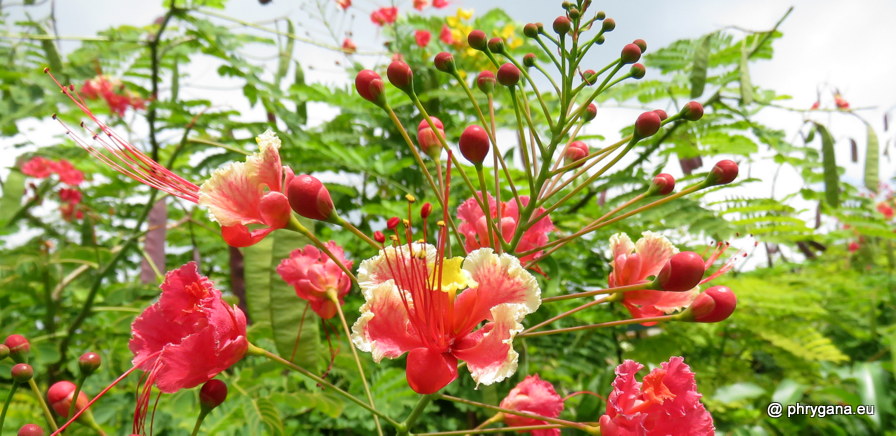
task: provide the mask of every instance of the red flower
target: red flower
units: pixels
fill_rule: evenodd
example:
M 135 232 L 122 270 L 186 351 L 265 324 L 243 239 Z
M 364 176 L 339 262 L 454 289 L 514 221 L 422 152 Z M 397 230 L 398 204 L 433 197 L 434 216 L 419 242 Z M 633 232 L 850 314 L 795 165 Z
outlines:
M 63 219 L 69 222 L 77 219 L 78 220 L 82 219 L 84 215 L 83 211 L 79 209 L 76 203 L 68 203 L 61 205 L 59 209 Z
M 71 186 L 76 186 L 84 181 L 84 176 L 82 172 L 78 170 L 68 161 L 63 158 L 54 164 L 54 171 L 59 175 L 60 181 Z
M 422 11 L 425 7 L 429 5 L 429 0 L 413 0 L 413 7 L 419 11 Z
M 352 5 L 352 0 L 335 0 L 338 6 L 344 10 L 348 8 Z
M 458 207 L 458 218 L 462 221 L 457 230 L 465 236 L 465 250 L 469 253 L 478 248 L 495 246 L 490 240 L 486 217 L 474 198 L 470 198 Z M 523 233 L 517 248 L 517 252 L 522 253 L 543 246 L 548 240 L 547 234 L 555 229 L 549 216 L 545 216 Z M 507 242 L 511 241 L 517 228 L 519 217 L 519 210 L 516 201 L 512 199 L 501 203 L 500 222 L 495 223 L 502 233 L 501 237 Z M 495 200 L 489 193 L 488 198 L 490 211 L 493 219 L 497 220 L 498 212 Z M 537 258 L 543 252 L 539 251 L 519 258 L 524 262 Z M 520 201 L 524 207 L 529 204 L 529 196 L 520 196 Z M 542 207 L 538 207 L 532 216 L 538 216 L 546 210 Z
M 394 23 L 397 19 L 398 11 L 397 7 L 384 7 L 374 11 L 371 15 L 370 18 L 373 23 L 379 26 L 381 26 Z
M 410 243 L 383 248 L 376 257 L 363 261 L 359 269 L 358 280 L 366 301 L 353 328 L 353 340 L 359 350 L 371 352 L 376 362 L 384 357 L 397 358 L 408 352 L 406 377 L 409 385 L 417 393 L 428 394 L 436 392 L 457 378 L 458 359 L 465 360 L 474 380 L 487 385 L 503 380 L 516 370 L 518 355 L 512 348 L 512 340 L 522 329 L 521 321 L 526 315 L 535 311 L 540 304 L 540 290 L 534 277 L 521 266 L 518 259 L 507 254 L 496 255 L 489 247 L 474 251 L 465 258 L 444 259 L 445 233 L 440 234 L 440 251 L 430 244 Z
M 354 53 L 357 51 L 357 47 L 354 42 L 350 39 L 349 38 L 345 38 L 342 44 L 342 48 L 343 52 L 350 54 Z
M 635 361 L 627 360 L 616 368 L 616 377 L 607 404 L 607 413 L 600 418 L 600 428 L 602 436 L 643 436 L 678 435 L 685 436 L 714 435 L 714 427 L 712 418 L 700 401 L 702 395 L 697 392 L 694 375 L 681 357 L 672 357 L 643 378 L 643 383 L 636 381 L 635 374 L 644 367 Z
M 431 32 L 424 30 L 415 30 L 414 37 L 416 42 L 418 46 L 422 47 L 426 47 L 429 43 L 431 39 Z
M 440 9 L 448 6 L 450 1 L 446 0 L 433 0 L 432 5 L 436 8 Z
M 245 316 L 239 308 L 227 305 L 223 300 L 221 294 L 206 277 L 200 275 L 196 264 L 192 262 L 167 273 L 159 300 L 144 311 L 132 324 L 132 337 L 128 346 L 134 354 L 133 364 L 148 373 L 147 386 L 155 385 L 163 392 L 170 393 L 202 384 L 242 359 L 248 348 Z
M 860 245 L 858 242 L 854 241 L 853 241 L 848 244 L 848 251 L 851 252 L 855 252 L 859 250 L 860 249 Z
M 884 202 L 880 202 L 876 207 L 877 211 L 884 215 L 887 219 L 892 219 L 894 216 L 894 210 L 891 206 Z
M 527 377 L 509 392 L 507 396 L 500 403 L 501 408 L 530 413 L 553 418 L 558 417 L 564 408 L 563 399 L 557 393 L 552 384 L 544 380 L 540 379 L 538 375 L 527 376 Z M 525 417 L 504 413 L 504 422 L 509 426 L 525 426 L 544 425 L 548 422 Z M 544 429 L 542 430 L 532 430 L 531 434 L 535 436 L 555 436 L 560 435 L 560 429 Z
M 308 245 L 302 249 L 294 250 L 288 258 L 282 260 L 276 270 L 284 280 L 295 288 L 297 296 L 309 302 L 312 308 L 321 318 L 326 319 L 332 318 L 337 312 L 337 308 L 327 295 L 328 292 L 335 292 L 338 297 L 340 304 L 344 304 L 344 297 L 349 291 L 351 287 L 351 280 L 334 261 L 313 245 Z M 347 269 L 352 269 L 353 262 L 345 259 L 343 249 L 331 241 L 325 244 Z
M 842 110 L 846 110 L 850 108 L 850 106 L 849 102 L 842 97 L 839 93 L 838 93 L 834 95 L 834 101 L 837 108 Z
M 131 91 L 124 89 L 124 86 L 120 80 L 108 77 L 104 75 L 100 75 L 86 81 L 82 86 L 80 92 L 86 99 L 94 99 L 103 98 L 109 106 L 111 111 L 119 116 L 123 116 L 129 106 L 135 109 L 141 109 L 145 107 L 144 100 Z
M 441 30 L 439 36 L 440 41 L 447 45 L 453 45 L 455 42 L 451 30 L 447 25 L 443 25 Z
M 81 202 L 82 198 L 82 193 L 76 189 L 72 189 L 64 188 L 59 190 L 58 194 L 61 202 L 72 204 L 77 204 Z
M 55 172 L 55 162 L 40 156 L 37 156 L 32 158 L 23 164 L 22 164 L 21 169 L 22 173 L 31 177 L 40 178 L 45 178 Z

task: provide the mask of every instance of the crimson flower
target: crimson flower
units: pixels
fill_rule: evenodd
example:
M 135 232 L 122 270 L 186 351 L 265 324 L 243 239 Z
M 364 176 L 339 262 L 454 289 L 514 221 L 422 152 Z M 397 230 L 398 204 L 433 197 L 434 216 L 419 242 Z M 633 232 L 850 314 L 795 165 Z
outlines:
M 553 418 L 558 417 L 564 408 L 564 402 L 551 383 L 541 379 L 535 374 L 527 377 L 513 388 L 500 403 L 501 408 L 530 413 Z M 504 422 L 509 426 L 527 426 L 544 425 L 548 422 L 531 418 L 504 413 Z M 530 430 L 531 434 L 535 436 L 560 436 L 560 429 L 543 429 L 541 430 Z
M 60 181 L 71 186 L 76 186 L 84 181 L 84 176 L 82 172 L 78 170 L 68 161 L 64 159 L 61 159 L 54 163 L 54 171 L 58 174 Z
M 455 42 L 451 29 L 447 25 L 443 25 L 440 32 L 439 37 L 440 41 L 447 45 L 453 45 Z
M 891 220 L 894 216 L 894 209 L 890 205 L 885 202 L 880 202 L 876 207 L 877 211 L 881 213 L 886 218 Z
M 23 174 L 36 178 L 46 178 L 55 172 L 55 162 L 40 156 L 36 156 L 25 162 L 20 168 Z
M 422 11 L 425 7 L 429 5 L 429 0 L 413 0 L 413 7 L 419 11 Z
M 360 350 L 370 352 L 377 363 L 385 357 L 395 359 L 408 352 L 406 376 L 409 386 L 418 393 L 427 394 L 436 392 L 456 378 L 458 360 L 465 360 L 475 382 L 488 385 L 503 380 L 516 371 L 518 355 L 512 348 L 512 340 L 522 329 L 521 320 L 540 306 L 540 290 L 534 277 L 521 266 L 518 259 L 508 254 L 496 254 L 489 248 L 475 250 L 465 257 L 444 258 L 444 237 L 438 251 L 434 246 L 418 242 L 386 247 L 376 256 L 361 263 L 358 280 L 366 302 L 361 308 L 361 315 L 353 326 L 353 341 Z
M 608 398 L 606 414 L 600 418 L 600 428 L 602 436 L 685 436 L 714 435 L 715 430 L 711 416 L 700 401 L 701 395 L 697 390 L 694 374 L 684 362 L 683 357 L 671 357 L 669 361 L 663 363 L 643 378 L 643 382 L 638 382 L 634 375 L 644 367 L 639 363 L 628 359 L 616 368 L 616 378 L 613 384 L 613 389 Z
M 82 86 L 80 92 L 86 99 L 97 99 L 101 98 L 105 100 L 109 106 L 111 111 L 121 117 L 126 111 L 129 106 L 135 109 L 142 109 L 146 106 L 143 99 L 131 91 L 124 89 L 124 85 L 120 80 L 103 75 L 99 75 L 86 81 Z
M 308 245 L 302 249 L 293 250 L 288 258 L 282 260 L 276 269 L 283 280 L 294 287 L 298 297 L 309 302 L 312 310 L 324 319 L 332 318 L 337 312 L 337 307 L 326 294 L 331 291 L 335 292 L 338 297 L 340 304 L 344 304 L 344 297 L 349 291 L 351 287 L 351 282 L 349 278 L 338 265 L 330 257 L 313 245 Z M 325 245 L 339 260 L 347 269 L 351 269 L 353 262 L 345 259 L 343 249 L 331 240 Z
M 486 217 L 474 198 L 470 198 L 458 207 L 458 217 L 461 221 L 457 230 L 465 236 L 465 250 L 469 252 L 482 247 L 495 246 L 490 240 Z M 548 240 L 547 234 L 555 229 L 549 216 L 545 216 L 524 232 L 517 247 L 517 252 L 522 253 L 544 245 Z M 501 203 L 500 222 L 495 222 L 502 234 L 502 239 L 506 242 L 510 242 L 516 230 L 520 216 L 518 205 L 514 199 Z M 496 220 L 499 215 L 495 199 L 491 195 L 487 195 L 492 218 Z M 543 252 L 539 251 L 519 258 L 524 262 L 537 258 Z M 520 201 L 524 208 L 530 201 L 528 196 L 520 196 Z M 546 210 L 542 207 L 538 207 L 532 216 L 538 216 Z
M 421 47 L 426 47 L 429 43 L 431 39 L 431 32 L 424 30 L 416 30 L 414 33 L 414 37 L 417 45 Z
M 433 0 L 432 5 L 435 8 L 439 9 L 447 7 L 449 5 L 449 1 L 447 0 Z
M 371 21 L 376 25 L 381 26 L 394 23 L 397 19 L 398 11 L 397 7 L 384 7 L 374 11 L 370 16 Z

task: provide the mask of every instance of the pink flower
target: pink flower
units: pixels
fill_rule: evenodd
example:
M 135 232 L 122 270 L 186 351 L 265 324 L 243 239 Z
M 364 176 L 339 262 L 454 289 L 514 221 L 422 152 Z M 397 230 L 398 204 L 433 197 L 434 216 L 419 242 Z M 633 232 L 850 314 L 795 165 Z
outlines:
M 82 172 L 78 170 L 68 161 L 63 158 L 54 164 L 54 171 L 59 175 L 60 181 L 71 186 L 76 186 L 84 181 L 84 176 Z
M 343 52 L 350 54 L 354 53 L 357 51 L 357 47 L 351 39 L 347 38 L 343 40 L 342 47 Z
M 40 156 L 37 156 L 32 158 L 23 164 L 22 164 L 21 169 L 22 173 L 28 176 L 38 178 L 45 178 L 55 172 L 55 162 Z
M 418 393 L 427 394 L 436 392 L 456 378 L 458 360 L 465 360 L 475 382 L 488 385 L 503 380 L 516 371 L 518 354 L 512 349 L 512 340 L 522 329 L 521 320 L 540 306 L 540 290 L 534 277 L 521 266 L 518 259 L 507 254 L 496 255 L 490 248 L 475 250 L 466 257 L 444 258 L 445 232 L 439 240 L 440 251 L 431 245 L 418 242 L 386 247 L 376 256 L 361 263 L 358 280 L 366 301 L 353 328 L 353 340 L 359 350 L 371 352 L 375 361 L 379 362 L 384 357 L 395 359 L 408 352 L 406 376 L 409 386 Z
M 371 15 L 370 18 L 373 23 L 379 26 L 381 26 L 394 23 L 397 19 L 398 11 L 397 7 L 384 7 L 374 11 Z
M 544 380 L 540 379 L 538 375 L 532 375 L 527 377 L 509 392 L 507 396 L 500 403 L 501 408 L 530 413 L 553 418 L 558 417 L 564 408 L 563 399 L 557 393 L 552 384 Z M 504 413 L 504 422 L 509 426 L 525 426 L 544 425 L 548 422 Z M 560 429 L 544 429 L 542 430 L 532 430 L 531 434 L 538 436 L 555 436 L 560 435 Z
M 607 413 L 600 418 L 600 428 L 602 436 L 652 436 L 679 435 L 683 436 L 714 435 L 715 430 L 712 418 L 700 401 L 701 395 L 697 390 L 694 375 L 681 357 L 672 357 L 643 378 L 643 383 L 636 381 L 635 374 L 644 367 L 635 361 L 627 360 L 616 368 L 616 378 L 613 384 L 613 389 L 608 398 Z
M 351 287 L 351 280 L 334 261 L 313 245 L 308 245 L 301 249 L 294 250 L 288 258 L 282 260 L 276 269 L 282 279 L 295 288 L 297 296 L 309 302 L 312 308 L 321 318 L 326 319 L 332 318 L 337 312 L 337 307 L 330 299 L 327 294 L 331 292 L 335 293 L 339 300 L 340 305 L 344 304 L 344 297 L 349 291 Z M 343 249 L 331 240 L 325 245 L 340 261 L 347 269 L 351 269 L 353 262 L 345 259 Z
M 861 246 L 860 245 L 859 243 L 855 241 L 851 241 L 848 245 L 848 251 L 851 252 L 855 252 L 859 250 Z
M 611 263 L 612 269 L 607 282 L 611 288 L 648 282 L 650 276 L 656 276 L 678 250 L 668 239 L 656 233 L 647 230 L 635 245 L 625 233 L 614 234 L 609 241 L 613 259 Z M 695 288 L 689 291 L 675 292 L 648 290 L 629 291 L 624 293 L 623 304 L 635 318 L 655 317 L 687 307 L 699 293 L 699 289 Z M 654 323 L 645 323 L 646 326 Z
M 451 30 L 447 25 L 443 25 L 441 30 L 439 36 L 440 41 L 447 45 L 453 45 L 455 42 Z
M 131 91 L 124 90 L 124 85 L 120 80 L 108 77 L 104 75 L 99 75 L 86 81 L 82 86 L 80 92 L 86 99 L 94 99 L 103 98 L 109 106 L 111 111 L 119 116 L 123 116 L 129 106 L 135 109 L 140 109 L 144 108 L 144 100 Z
M 444 8 L 448 6 L 450 1 L 446 0 L 433 0 L 432 5 L 434 7 L 438 9 Z
M 59 190 L 58 194 L 61 202 L 72 204 L 77 204 L 81 202 L 82 198 L 82 193 L 76 189 L 72 189 L 64 188 Z
M 132 325 L 132 337 L 128 346 L 134 354 L 133 364 L 148 373 L 147 386 L 155 385 L 163 392 L 170 393 L 202 384 L 242 359 L 248 348 L 246 333 L 246 318 L 241 310 L 224 302 L 221 294 L 206 277 L 200 275 L 196 264 L 191 262 L 166 274 L 160 299 L 136 318 Z
M 424 30 L 416 30 L 414 33 L 414 37 L 416 42 L 418 46 L 422 47 L 426 47 L 429 43 L 431 39 L 431 32 Z
M 344 10 L 348 8 L 352 5 L 352 0 L 335 0 L 338 6 Z
M 894 210 L 891 206 L 884 202 L 880 202 L 876 207 L 877 211 L 881 213 L 886 218 L 891 220 L 894 216 Z
M 470 198 L 458 207 L 458 217 L 461 221 L 457 230 L 465 236 L 465 249 L 468 253 L 482 247 L 493 247 L 494 243 L 490 241 L 486 217 L 474 198 Z M 517 253 L 523 253 L 542 246 L 548 241 L 548 233 L 555 229 L 549 216 L 545 216 L 523 233 L 517 248 Z M 500 230 L 502 239 L 507 242 L 511 241 L 517 228 L 519 217 L 519 209 L 515 200 L 512 199 L 501 203 L 500 222 L 494 222 Z M 492 218 L 497 221 L 498 211 L 495 199 L 488 194 L 488 200 Z M 520 260 L 524 262 L 534 259 L 541 255 L 542 251 L 538 251 L 521 257 Z M 520 196 L 520 201 L 524 207 L 529 204 L 529 196 Z M 542 207 L 538 207 L 532 217 L 538 216 L 546 210 Z
M 413 0 L 413 7 L 419 11 L 422 11 L 425 7 L 429 5 L 429 0 Z
M 849 102 L 845 99 L 838 93 L 834 95 L 834 101 L 837 108 L 842 110 L 846 110 L 850 108 L 850 106 Z

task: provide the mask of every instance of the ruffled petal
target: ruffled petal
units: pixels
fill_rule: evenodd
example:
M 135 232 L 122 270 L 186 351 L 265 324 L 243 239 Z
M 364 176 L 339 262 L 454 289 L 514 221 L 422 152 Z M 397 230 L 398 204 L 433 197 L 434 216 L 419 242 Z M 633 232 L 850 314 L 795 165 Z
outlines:
M 541 303 L 539 286 L 534 276 L 524 269 L 516 257 L 506 254 L 496 255 L 491 248 L 483 248 L 470 253 L 466 258 L 463 265 L 464 270 L 468 272 L 474 282 L 470 287 L 457 296 L 455 303 L 455 315 L 454 332 L 461 336 L 465 335 L 483 320 L 491 319 L 491 310 L 497 306 L 508 303 L 521 305 L 524 309 L 517 312 L 519 317 L 516 321 L 520 321 L 526 314 L 534 312 Z
M 359 267 L 357 276 L 360 288 L 365 297 L 369 301 L 369 295 L 371 290 L 388 281 L 394 281 L 396 285 L 404 289 L 410 289 L 410 284 L 407 282 L 410 276 L 409 272 L 412 259 L 419 259 L 424 252 L 426 259 L 425 265 L 418 261 L 414 267 L 421 269 L 421 277 L 429 277 L 430 273 L 429 268 L 423 275 L 422 268 L 434 264 L 437 251 L 433 244 L 413 243 L 410 248 L 404 244 L 397 247 L 393 246 L 386 247 L 379 251 L 378 255 L 363 261 Z
M 251 178 L 244 162 L 232 162 L 214 172 L 210 178 L 200 186 L 198 203 L 209 208 L 210 216 L 223 226 L 232 226 L 238 224 L 262 224 L 263 220 L 259 206 L 261 198 L 264 193 L 263 187 Z
M 613 259 L 617 258 L 620 255 L 627 255 L 635 251 L 635 246 L 627 234 L 623 233 L 618 233 L 611 236 L 610 241 L 610 247 Z
M 276 229 L 272 227 L 267 227 L 251 230 L 246 226 L 242 224 L 237 224 L 229 226 L 221 226 L 222 239 L 229 245 L 235 247 L 247 247 L 255 244 L 259 242 Z
M 503 304 L 491 309 L 491 317 L 495 320 L 485 324 L 482 328 L 458 340 L 452 354 L 458 358 L 466 362 L 473 378 L 477 384 L 481 383 L 487 385 L 503 380 L 513 374 L 517 368 L 518 353 L 512 348 L 512 338 L 522 330 L 522 325 L 518 321 L 528 312 L 528 308 L 520 304 Z
M 274 132 L 268 130 L 255 138 L 259 146 L 259 152 L 254 155 L 247 158 L 246 165 L 249 178 L 257 184 L 264 184 L 270 191 L 283 192 L 283 168 L 279 154 L 279 150 L 281 142 Z
M 409 321 L 406 310 L 398 290 L 391 281 L 379 285 L 368 290 L 365 303 L 360 309 L 361 315 L 353 326 L 352 340 L 359 350 L 370 352 L 377 363 L 384 357 L 395 358 L 410 350 L 424 346 Z M 409 300 L 409 305 L 414 303 Z
M 420 394 L 431 394 L 437 392 L 457 378 L 457 359 L 450 354 L 440 352 L 427 348 L 417 348 L 410 351 L 407 357 L 406 378 L 409 385 L 414 391 Z
M 649 276 L 656 275 L 678 250 L 667 238 L 657 233 L 649 231 L 645 231 L 635 245 L 635 250 L 641 258 L 641 270 L 640 275 L 643 280 Z

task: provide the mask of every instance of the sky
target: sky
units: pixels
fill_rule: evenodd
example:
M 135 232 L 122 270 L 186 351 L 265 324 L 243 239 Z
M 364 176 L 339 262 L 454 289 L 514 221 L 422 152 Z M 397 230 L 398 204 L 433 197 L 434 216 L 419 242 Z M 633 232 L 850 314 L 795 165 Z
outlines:
M 752 83 L 794 97 L 782 104 L 795 108 L 807 108 L 815 101 L 818 87 L 825 89 L 823 104 L 831 105 L 830 89 L 838 88 L 853 107 L 866 108 L 858 112 L 878 130 L 882 147 L 888 146 L 894 156 L 893 131 L 883 133 L 883 113 L 896 110 L 896 59 L 889 55 L 891 42 L 896 41 L 896 2 L 889 0 L 840 1 L 832 0 L 751 0 L 605 1 L 595 0 L 592 8 L 603 10 L 617 21 L 616 30 L 609 35 L 603 50 L 593 59 L 594 65 L 602 66 L 618 55 L 618 48 L 636 38 L 646 39 L 649 47 L 660 47 L 682 38 L 693 38 L 726 27 L 756 30 L 768 30 L 792 6 L 794 10 L 780 28 L 785 37 L 775 42 L 775 58 L 770 61 L 761 61 L 751 66 Z M 126 24 L 145 25 L 163 14 L 162 1 L 55 0 L 59 35 L 88 36 L 114 25 Z M 232 0 L 224 13 L 248 21 L 269 24 L 272 19 L 287 17 L 296 18 L 311 36 L 323 36 L 323 28 L 307 19 L 309 13 L 315 13 L 317 1 L 273 0 L 266 7 L 253 0 Z M 443 11 L 430 11 L 425 13 L 453 14 L 457 7 L 474 9 L 478 14 L 495 7 L 503 8 L 519 22 L 541 21 L 549 24 L 561 11 L 558 1 L 485 0 L 451 0 L 451 6 Z M 343 86 L 351 81 L 334 62 L 343 55 L 300 43 L 296 46 L 308 71 L 308 80 Z M 338 18 L 351 26 L 360 51 L 381 51 L 376 38 L 377 29 L 366 16 L 386 1 L 355 0 L 346 14 L 339 13 Z M 840 114 L 816 114 L 818 120 L 828 125 L 837 140 L 838 162 L 848 163 L 850 137 L 864 145 L 865 129 L 858 119 Z M 218 85 L 214 65 L 199 65 L 192 73 L 192 81 L 182 88 L 182 92 L 213 95 L 226 102 L 229 94 L 240 100 L 239 91 Z M 630 123 L 642 109 L 603 110 L 589 127 L 592 133 L 602 133 L 612 140 L 623 125 Z M 803 119 L 803 113 L 768 110 L 759 115 L 761 122 L 787 130 L 792 136 Z M 25 137 L 37 144 L 54 142 L 53 131 L 40 122 L 26 125 Z M 767 180 L 744 189 L 768 192 L 771 166 L 760 163 L 744 168 L 749 175 Z M 860 147 L 859 164 L 846 164 L 846 179 L 859 185 L 861 181 L 864 147 Z M 896 163 L 882 157 L 881 180 L 892 179 L 896 170 Z M 799 178 L 786 170 L 781 173 L 780 186 L 799 188 Z M 357 56 L 358 60 L 370 66 L 389 62 L 386 56 Z M 34 17 L 47 16 L 51 4 L 49 0 L 41 6 L 26 10 Z M 320 122 L 334 113 L 324 107 L 308 111 Z M 4 5 L 4 12 L 16 19 L 23 18 L 24 8 Z M 14 153 L 1 153 L 0 167 L 11 166 Z M 411 1 L 396 2 L 401 11 L 411 10 Z M 682 174 L 676 163 L 665 169 L 676 176 Z M 65 42 L 62 49 L 71 50 L 77 43 Z M 0 139 L 0 148 L 8 147 L 11 141 Z M 778 196 L 789 193 L 779 189 Z

